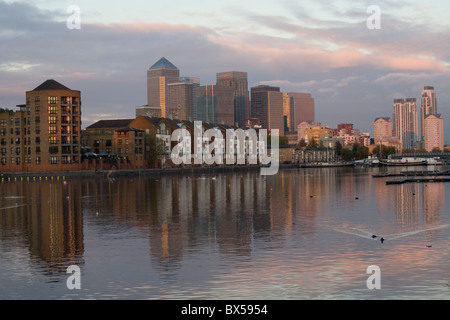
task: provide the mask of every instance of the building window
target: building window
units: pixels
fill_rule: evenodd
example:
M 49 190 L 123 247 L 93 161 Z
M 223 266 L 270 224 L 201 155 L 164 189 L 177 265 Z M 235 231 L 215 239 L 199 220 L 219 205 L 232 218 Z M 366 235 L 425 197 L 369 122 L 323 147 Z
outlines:
M 48 111 L 49 114 L 58 114 L 59 110 L 58 111 L 58 106 L 54 105 L 50 105 L 52 106 L 49 106 Z
M 56 126 L 52 126 L 50 127 L 49 128 L 49 134 L 57 134 L 57 130 L 58 131 Z
M 56 145 L 54 144 L 58 144 L 58 140 L 57 137 L 50 137 L 49 140 L 49 144 Z
M 7 149 L 6 148 L 2 148 L 1 151 L 1 153 L 4 157 L 7 153 Z
M 49 147 L 49 154 L 58 154 L 59 152 L 59 148 L 57 147 Z
M 58 164 L 58 157 L 50 157 L 50 164 Z
M 41 159 L 42 158 L 38 157 L 36 159 L 36 164 L 40 165 L 39 164 L 41 163 Z
M 48 97 L 48 104 L 57 104 L 58 102 L 58 97 L 54 97 L 54 96 L 52 97 Z
M 2 165 L 6 165 L 7 163 L 7 159 L 6 158 L 2 158 L 1 161 Z
M 35 104 L 40 104 L 40 98 L 41 97 L 37 96 L 35 98 Z
M 40 154 L 41 150 L 41 148 L 40 147 L 36 147 L 36 153 L 39 154 Z
M 35 132 L 38 136 L 40 133 L 40 128 L 38 125 L 35 129 Z
M 49 117 L 49 124 L 57 124 L 57 117 L 51 116 L 53 117 Z

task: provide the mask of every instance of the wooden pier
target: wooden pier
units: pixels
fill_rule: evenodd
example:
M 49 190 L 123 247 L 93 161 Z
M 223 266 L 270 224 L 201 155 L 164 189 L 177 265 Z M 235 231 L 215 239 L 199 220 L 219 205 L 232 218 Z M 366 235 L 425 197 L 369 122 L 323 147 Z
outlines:
M 388 185 L 396 185 L 408 183 L 427 183 L 446 182 L 450 182 L 450 177 L 444 176 L 440 177 L 411 177 L 397 178 L 386 181 L 387 186 Z

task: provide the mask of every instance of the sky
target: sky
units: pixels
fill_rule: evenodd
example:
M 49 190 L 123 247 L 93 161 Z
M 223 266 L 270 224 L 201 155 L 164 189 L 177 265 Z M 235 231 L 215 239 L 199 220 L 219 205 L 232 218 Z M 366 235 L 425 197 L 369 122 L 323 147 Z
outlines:
M 265 84 L 277 86 L 284 92 L 307 92 L 312 94 L 316 103 L 316 121 L 334 128 L 341 123 L 352 123 L 363 132 L 373 133 L 373 122 L 378 117 L 392 117 L 394 98 L 420 98 L 424 86 L 434 86 L 438 97 L 438 112 L 444 115 L 446 144 L 450 144 L 450 40 L 450 2 L 441 0 L 431 2 L 404 0 L 341 1 L 239 0 L 220 1 L 192 0 L 146 0 L 110 1 L 65 0 L 0 1 L 0 107 L 9 108 L 25 103 L 25 92 L 35 88 L 47 79 L 54 79 L 72 89 L 81 91 L 83 106 L 83 128 L 101 119 L 131 118 L 135 117 L 135 107 L 147 104 L 146 79 L 148 68 L 163 56 L 178 67 L 182 76 L 199 77 L 202 85 L 215 84 L 217 72 L 244 71 L 248 73 L 249 87 Z M 68 29 L 67 22 L 74 23 L 74 11 L 67 11 L 71 5 L 80 8 L 79 29 Z M 368 21 L 374 25 L 380 28 L 368 28 Z M 368 9 L 374 6 L 379 9 L 378 13 Z

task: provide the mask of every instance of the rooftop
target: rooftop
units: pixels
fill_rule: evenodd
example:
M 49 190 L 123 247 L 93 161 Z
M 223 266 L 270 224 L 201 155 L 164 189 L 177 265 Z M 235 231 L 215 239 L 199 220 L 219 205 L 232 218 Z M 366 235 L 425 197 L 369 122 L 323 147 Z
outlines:
M 150 66 L 150 70 L 155 69 L 169 69 L 178 70 L 178 68 L 168 60 L 164 57 L 159 60 L 151 67 Z
M 92 129 L 109 128 L 118 128 L 120 129 L 128 126 L 134 119 L 120 119 L 116 120 L 101 120 L 86 128 L 88 129 Z
M 48 80 L 47 80 L 40 85 L 32 91 L 54 90 L 71 90 L 71 89 L 52 79 Z

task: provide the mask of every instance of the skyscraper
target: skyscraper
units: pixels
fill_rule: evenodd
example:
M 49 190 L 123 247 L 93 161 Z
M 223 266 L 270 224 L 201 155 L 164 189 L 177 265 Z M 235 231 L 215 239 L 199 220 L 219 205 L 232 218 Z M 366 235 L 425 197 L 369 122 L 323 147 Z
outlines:
M 306 93 L 288 92 L 288 94 L 290 101 L 291 116 L 290 119 L 289 127 L 292 128 L 291 131 L 295 131 L 298 125 L 299 124 L 304 121 L 310 121 L 315 122 L 315 101 L 310 93 Z
M 437 150 L 444 151 L 444 125 L 443 116 L 440 114 L 431 114 L 425 116 L 424 125 L 425 146 L 426 152 L 432 152 L 433 150 Z
M 168 116 L 167 110 L 168 104 L 168 85 L 174 83 L 180 82 L 180 73 L 178 68 L 165 58 L 164 57 L 159 60 L 148 70 L 147 77 L 147 84 L 148 106 L 151 107 L 161 107 L 161 116 L 164 117 Z
M 239 127 L 244 127 L 244 119 L 249 119 L 249 100 L 248 81 L 247 72 L 242 72 L 233 71 L 229 72 L 217 73 L 217 85 L 220 86 L 231 87 L 233 90 L 234 105 L 234 109 L 235 123 L 237 123 Z
M 265 85 L 255 87 L 251 88 L 251 114 L 252 118 L 259 119 L 263 129 L 273 130 L 278 129 L 281 136 L 285 134 L 284 118 L 283 113 L 283 93 L 281 92 L 279 87 L 273 87 Z
M 425 137 L 425 119 L 427 115 L 436 114 L 438 113 L 437 108 L 437 99 L 434 87 L 429 86 L 425 86 L 423 92 L 422 91 L 421 106 L 420 112 L 421 116 L 421 136 L 423 140 Z
M 235 116 L 234 115 L 234 106 L 233 89 L 230 87 L 225 87 L 214 85 L 207 85 L 197 87 L 197 99 L 195 115 L 195 120 L 211 123 L 225 124 L 230 126 L 234 125 Z
M 415 149 L 417 143 L 419 139 L 419 129 L 417 107 L 417 103 L 415 98 L 411 98 L 407 99 L 398 99 L 394 100 L 393 129 L 394 136 L 399 138 L 403 149 Z

